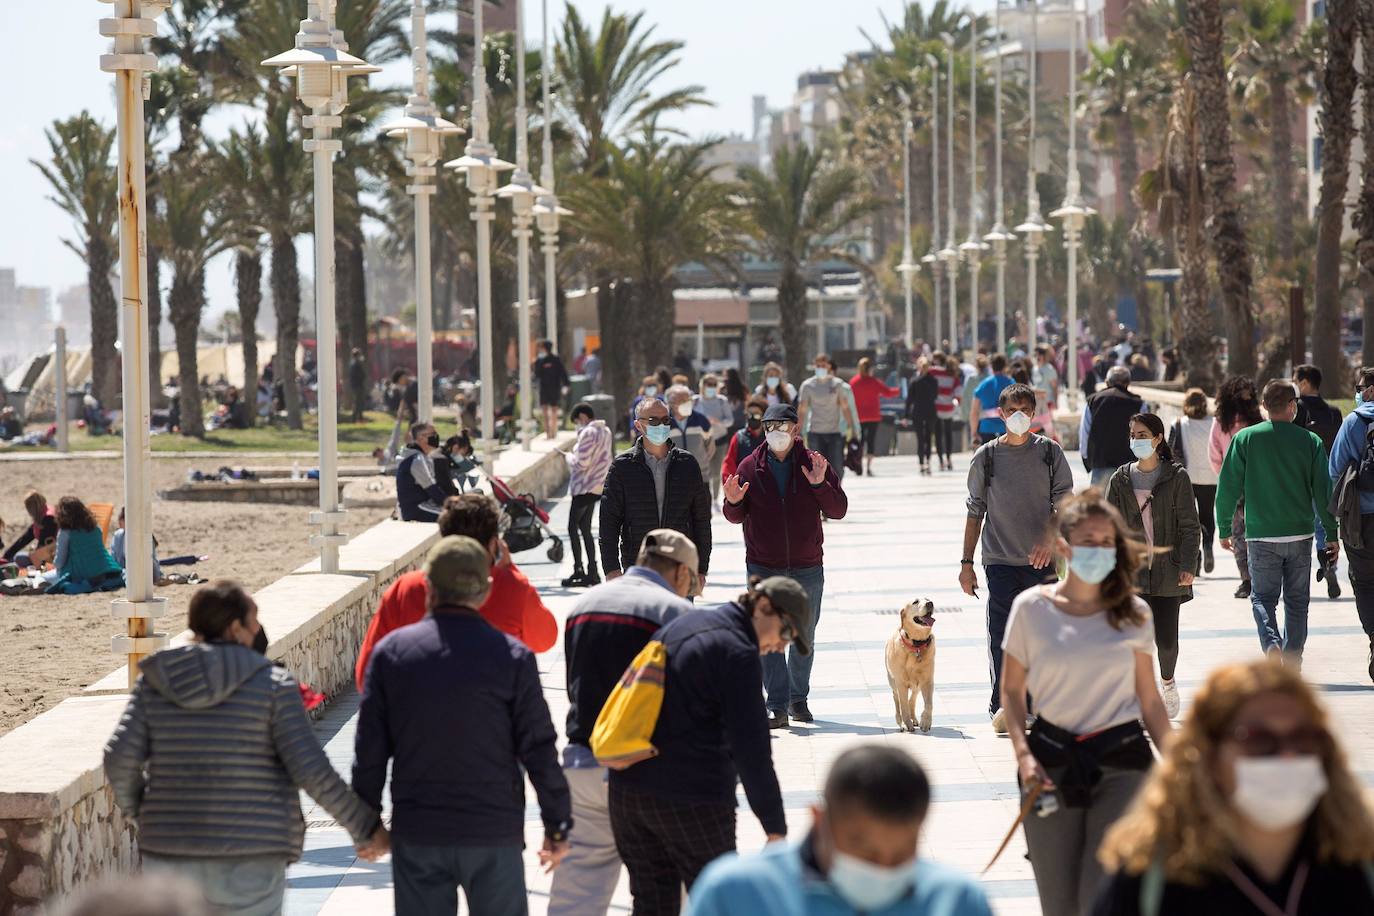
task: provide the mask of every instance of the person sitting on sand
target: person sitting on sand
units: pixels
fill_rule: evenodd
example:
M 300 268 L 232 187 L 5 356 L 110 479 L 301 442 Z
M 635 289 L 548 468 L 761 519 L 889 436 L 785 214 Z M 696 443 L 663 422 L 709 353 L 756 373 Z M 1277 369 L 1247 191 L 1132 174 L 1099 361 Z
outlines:
M 122 569 L 127 569 L 125 540 L 127 534 L 125 524 L 125 508 L 120 507 L 117 517 L 117 527 L 112 537 L 110 548 L 110 552 L 118 565 Z M 153 576 L 155 584 L 162 584 L 164 580 L 162 569 L 157 557 L 157 539 L 153 537 Z
M 73 496 L 67 496 L 60 499 L 55 513 L 58 529 L 54 562 L 56 577 L 48 589 L 48 594 L 83 594 L 98 591 L 111 591 L 125 586 L 124 572 L 105 546 L 101 530 L 90 511 L 81 500 Z
M 19 438 L 23 436 L 23 425 L 12 406 L 7 406 L 0 408 L 0 439 L 10 440 Z
M 55 544 L 58 534 L 58 523 L 44 496 L 36 491 L 31 490 L 24 496 L 23 505 L 32 522 L 30 528 L 16 539 L 3 553 L 4 561 L 13 561 L 21 568 L 50 561 L 55 551 Z M 28 551 L 24 549 L 33 545 Z

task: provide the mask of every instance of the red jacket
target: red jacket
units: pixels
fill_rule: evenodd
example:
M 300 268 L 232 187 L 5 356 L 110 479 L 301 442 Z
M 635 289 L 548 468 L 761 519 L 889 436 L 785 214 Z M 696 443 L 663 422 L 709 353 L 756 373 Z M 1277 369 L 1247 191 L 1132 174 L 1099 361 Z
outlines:
M 543 604 L 537 591 L 513 562 L 492 568 L 492 590 L 479 612 L 493 627 L 520 640 L 536 653 L 550 650 L 557 641 L 558 625 L 553 615 Z M 372 619 L 359 651 L 355 669 L 355 680 L 361 692 L 370 656 L 382 638 L 394 630 L 420 621 L 425 616 L 426 591 L 425 574 L 421 569 L 402 574 L 386 591 Z
M 882 397 L 898 397 L 901 393 L 900 388 L 890 388 L 875 377 L 856 374 L 849 382 L 855 401 L 859 422 L 877 422 L 881 420 L 880 401 Z
M 723 511 L 725 518 L 732 523 L 743 523 L 747 563 L 778 569 L 816 567 L 823 563 L 822 514 L 831 519 L 842 519 L 847 512 L 847 499 L 833 467 L 827 469 L 823 482 L 818 486 L 811 485 L 802 472 L 811 467 L 815 453 L 804 448 L 798 440 L 788 454 L 791 469 L 785 497 L 779 490 L 774 474 L 768 466 L 768 447 L 765 443 L 741 461 L 736 472 L 742 483 L 750 486 L 739 504 L 724 501 Z

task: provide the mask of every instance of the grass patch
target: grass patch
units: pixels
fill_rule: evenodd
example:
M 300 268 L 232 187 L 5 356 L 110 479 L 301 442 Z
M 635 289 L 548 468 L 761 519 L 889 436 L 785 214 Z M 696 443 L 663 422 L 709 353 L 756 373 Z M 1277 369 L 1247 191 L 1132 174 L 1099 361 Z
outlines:
M 303 418 L 304 429 L 292 430 L 283 426 L 261 426 L 243 430 L 222 429 L 208 432 L 203 439 L 175 434 L 162 434 L 151 437 L 151 451 L 156 452 L 216 452 L 221 451 L 318 452 L 318 417 L 308 415 Z M 381 412 L 368 412 L 363 423 L 357 424 L 341 419 L 338 425 L 338 445 L 340 453 L 369 454 L 374 449 L 385 445 L 391 435 L 394 419 Z M 122 437 L 115 435 L 91 436 L 83 429 L 71 428 L 69 436 L 70 451 L 79 452 L 123 449 Z M 54 451 L 53 448 L 15 448 L 13 452 Z

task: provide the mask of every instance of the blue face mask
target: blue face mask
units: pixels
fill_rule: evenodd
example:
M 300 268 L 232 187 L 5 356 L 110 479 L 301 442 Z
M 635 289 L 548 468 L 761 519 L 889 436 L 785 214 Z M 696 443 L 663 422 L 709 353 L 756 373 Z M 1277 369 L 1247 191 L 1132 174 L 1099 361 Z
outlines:
M 1073 546 L 1071 556 L 1068 562 L 1070 571 L 1082 581 L 1089 584 L 1099 584 L 1115 569 L 1117 561 L 1117 551 L 1115 546 L 1107 547 Z
M 814 376 L 818 379 L 825 379 L 829 374 L 829 370 L 825 367 L 814 367 Z
M 1154 453 L 1156 449 L 1152 439 L 1136 439 L 1134 438 L 1130 440 L 1130 448 L 1133 454 L 1139 461 L 1147 458 Z
M 647 385 L 644 389 L 644 393 L 646 397 L 655 397 L 658 390 L 656 385 Z
M 671 427 L 663 425 L 652 425 L 646 427 L 645 435 L 652 444 L 657 445 L 661 445 L 667 442 L 671 433 Z

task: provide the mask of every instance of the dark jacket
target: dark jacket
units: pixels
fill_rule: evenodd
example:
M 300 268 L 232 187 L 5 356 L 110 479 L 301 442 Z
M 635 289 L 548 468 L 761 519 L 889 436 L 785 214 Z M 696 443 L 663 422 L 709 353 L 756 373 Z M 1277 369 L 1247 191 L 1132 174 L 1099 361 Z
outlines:
M 1319 396 L 1315 395 L 1299 396 L 1297 414 L 1294 420 L 1295 424 L 1306 429 L 1319 437 L 1329 454 L 1332 450 L 1336 437 L 1340 430 L 1343 419 L 1341 412 Z
M 396 473 L 397 500 L 400 517 L 404 521 L 434 521 L 447 495 L 439 485 L 430 464 L 418 447 L 411 445 L 402 450 Z M 434 508 L 430 511 L 421 508 L 424 503 L 430 503 Z M 443 457 L 437 450 L 433 455 L 435 461 Z
M 391 632 L 375 648 L 366 673 L 357 722 L 352 786 L 368 804 L 380 805 L 389 759 L 391 763 L 392 833 L 402 841 L 430 845 L 523 846 L 525 813 L 524 773 L 534 786 L 546 831 L 567 831 L 571 822 L 570 793 L 556 755 L 556 734 L 543 696 L 534 654 L 522 642 L 493 628 L 474 609 L 441 607 L 418 622 Z
M 564 365 L 559 357 L 553 354 L 543 354 L 534 362 L 533 371 L 538 387 L 540 405 L 558 405 L 562 400 L 562 389 L 570 384 L 569 376 Z
M 723 515 L 732 523 L 743 523 L 747 563 L 778 569 L 815 567 L 823 564 L 823 541 L 822 514 L 829 519 L 842 519 L 847 512 L 847 499 L 833 467 L 827 469 L 823 483 L 814 487 L 804 477 L 803 470 L 811 467 L 813 454 L 797 441 L 785 459 L 791 464 L 787 493 L 781 493 L 769 464 L 767 443 L 742 460 L 737 471 L 741 484 L 749 483 L 748 491 L 740 503 L 724 502 Z
M 1110 385 L 1087 398 L 1085 409 L 1090 413 L 1088 440 L 1080 445 L 1087 470 L 1098 468 L 1117 468 L 1134 460 L 1129 444 L 1129 417 L 1142 412 L 1143 400 L 1127 388 Z
M 1190 479 L 1185 468 L 1171 462 L 1161 462 L 1160 475 L 1152 492 L 1150 506 L 1155 547 L 1167 549 L 1151 555 L 1138 574 L 1137 586 L 1141 595 L 1192 598 L 1192 587 L 1178 585 L 1179 574 L 1186 571 L 1197 575 L 1200 570 L 1201 527 Z M 1139 539 L 1144 540 L 1142 516 L 1130 479 L 1130 463 L 1118 468 L 1109 480 L 1106 497 L 1118 510 Z
M 621 771 L 610 771 L 613 784 L 662 798 L 701 803 L 715 803 L 734 807 L 737 781 L 742 782 L 751 808 L 767 833 L 786 833 L 786 823 L 780 791 L 772 760 L 767 717 L 760 687 L 762 672 L 757 639 L 749 614 L 733 601 L 718 608 L 685 614 L 655 634 L 668 651 L 663 704 L 651 741 L 660 754 Z
M 305 831 L 297 788 L 306 790 L 357 842 L 370 837 L 380 823 L 380 798 L 368 804 L 351 792 L 330 763 L 313 732 L 295 678 L 252 649 L 232 643 L 197 643 L 163 650 L 144 659 L 124 713 L 105 749 L 104 767 L 118 805 L 139 823 L 139 847 L 155 854 L 212 858 L 279 855 L 295 861 L 300 855 Z
M 633 447 L 615 458 L 607 474 L 600 506 L 599 539 L 603 569 L 610 573 L 633 566 L 645 536 L 658 527 L 680 531 L 691 539 L 698 550 L 699 574 L 708 573 L 712 542 L 711 525 L 711 499 L 698 463 L 690 453 L 675 446 L 670 448 L 663 510 L 660 516 L 652 471 L 646 462 L 642 437 Z
M 905 408 L 906 418 L 913 419 L 920 418 L 932 420 L 936 418 L 936 405 L 939 388 L 937 376 L 927 373 L 909 380 Z
M 568 698 L 567 735 L 569 743 L 589 746 L 592 730 L 603 705 L 631 662 L 661 627 L 694 608 L 692 604 L 671 591 L 664 579 L 652 570 L 636 566 L 628 569 L 623 576 L 596 586 L 580 597 L 567 616 L 564 631 L 564 652 Z

